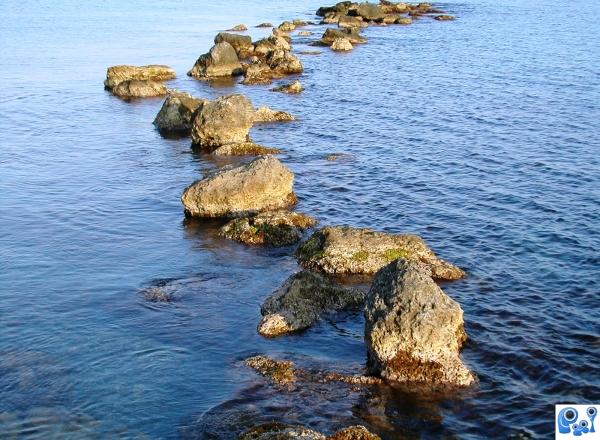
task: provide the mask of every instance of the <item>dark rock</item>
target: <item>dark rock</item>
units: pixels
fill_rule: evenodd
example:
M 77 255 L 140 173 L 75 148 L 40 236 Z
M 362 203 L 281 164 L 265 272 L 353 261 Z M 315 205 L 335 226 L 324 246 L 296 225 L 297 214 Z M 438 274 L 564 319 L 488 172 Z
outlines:
M 192 69 L 188 72 L 188 76 L 194 77 L 198 79 L 207 79 L 233 76 L 242 74 L 243 70 L 237 54 L 232 45 L 224 41 L 213 46 L 209 52 L 199 57 Z
M 251 37 L 249 36 L 221 32 L 216 36 L 214 40 L 215 44 L 226 42 L 230 44 L 234 49 L 240 59 L 245 58 L 251 55 L 254 51 L 254 46 Z
M 153 123 L 160 132 L 166 134 L 175 133 L 185 135 L 189 135 L 191 131 L 192 123 L 197 111 L 210 101 L 194 97 L 188 93 L 176 90 L 170 90 L 167 97 Z
M 357 44 L 366 43 L 367 39 L 361 35 L 356 28 L 341 28 L 337 29 L 333 28 L 328 28 L 323 35 L 321 41 L 324 44 L 330 46 L 336 39 L 340 38 L 344 38 L 348 40 L 353 44 Z

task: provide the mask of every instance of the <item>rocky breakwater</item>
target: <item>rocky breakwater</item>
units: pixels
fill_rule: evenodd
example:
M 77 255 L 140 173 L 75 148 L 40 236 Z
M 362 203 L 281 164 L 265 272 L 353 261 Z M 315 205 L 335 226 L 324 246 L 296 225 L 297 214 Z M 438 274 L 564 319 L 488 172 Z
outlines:
M 439 388 L 468 386 L 475 382 L 475 377 L 463 363 L 459 355 L 459 350 L 467 338 L 464 328 L 463 312 L 459 304 L 444 293 L 431 277 L 430 267 L 423 263 L 398 259 L 383 268 L 376 276 L 368 295 L 365 310 L 365 337 L 368 353 L 367 367 L 371 374 L 379 375 L 389 381 L 398 382 L 410 386 Z
M 134 66 L 128 65 L 111 66 L 107 70 L 107 75 L 104 83 L 105 89 L 109 90 L 115 95 L 125 99 L 160 96 L 167 94 L 167 88 L 163 81 L 174 79 L 176 75 L 175 71 L 168 66 L 162 65 Z
M 264 211 L 287 208 L 298 202 L 293 190 L 294 174 L 274 156 L 262 156 L 249 163 L 234 167 L 225 167 L 192 184 L 185 189 L 181 198 L 186 214 L 195 217 L 242 217 Z
M 398 258 L 421 262 L 429 267 L 434 278 L 445 280 L 455 280 L 465 277 L 465 271 L 439 258 L 435 254 L 419 236 L 410 234 L 392 234 L 375 231 L 371 229 L 340 226 L 329 226 L 316 231 L 309 239 L 301 244 L 295 253 L 300 264 L 308 269 L 335 275 L 354 274 L 373 275 L 383 267 Z

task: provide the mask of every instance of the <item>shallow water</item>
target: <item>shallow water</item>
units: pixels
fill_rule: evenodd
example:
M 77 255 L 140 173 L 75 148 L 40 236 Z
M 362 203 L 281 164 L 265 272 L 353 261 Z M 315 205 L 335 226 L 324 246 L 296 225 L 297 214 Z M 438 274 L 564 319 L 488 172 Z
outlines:
M 216 87 L 184 76 L 199 55 L 207 51 L 216 32 L 238 24 L 311 17 L 322 1 L 292 2 L 261 1 L 213 2 L 46 2 L 4 0 L 0 5 L 1 87 L 0 214 L 0 438 L 207 438 L 222 421 L 269 418 L 302 423 L 330 432 L 349 423 L 364 423 L 386 438 L 505 437 L 518 433 L 547 437 L 552 431 L 553 403 L 600 401 L 599 269 L 600 265 L 600 122 L 599 2 L 583 0 L 566 7 L 552 0 L 466 0 L 439 5 L 459 18 L 449 23 L 423 19 L 409 27 L 372 27 L 364 32 L 371 42 L 347 54 L 303 55 L 305 92 L 300 97 L 271 93 L 268 87 Z M 289 250 L 252 249 L 217 237 L 217 222 L 185 222 L 179 197 L 185 186 L 220 163 L 190 150 L 189 139 L 165 140 L 150 125 L 163 99 L 125 103 L 102 90 L 107 65 L 163 63 L 173 66 L 180 76 L 169 85 L 209 98 L 233 92 L 246 93 L 256 105 L 267 105 L 297 114 L 298 122 L 254 128 L 255 141 L 286 150 L 281 159 L 295 171 L 300 210 L 314 215 L 324 224 L 345 224 L 421 234 L 441 256 L 469 270 L 468 279 L 443 285 L 447 293 L 462 304 L 470 340 L 462 356 L 479 377 L 480 385 L 462 395 L 432 400 L 384 389 L 359 392 L 336 387 L 277 390 L 239 364 L 248 354 L 265 353 L 331 369 L 357 370 L 365 363 L 362 315 L 336 315 L 301 335 L 267 341 L 256 334 L 260 303 L 298 267 Z M 147 303 L 139 291 L 163 280 L 174 282 L 178 300 L 168 304 Z M 354 160 L 325 161 L 326 154 L 349 153 Z M 311 38 L 299 38 L 293 48 L 308 51 Z M 253 37 L 269 31 L 251 29 Z

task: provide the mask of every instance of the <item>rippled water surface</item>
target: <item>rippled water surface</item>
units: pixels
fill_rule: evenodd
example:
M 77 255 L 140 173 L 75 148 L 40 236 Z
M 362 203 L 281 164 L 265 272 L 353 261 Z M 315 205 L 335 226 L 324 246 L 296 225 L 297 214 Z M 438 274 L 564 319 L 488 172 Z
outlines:
M 237 24 L 310 17 L 323 1 L 216 1 L 47 2 L 3 0 L 0 4 L 1 95 L 0 202 L 0 438 L 206 438 L 244 420 L 276 419 L 306 424 L 329 433 L 349 423 L 363 423 L 386 438 L 505 438 L 515 434 L 547 437 L 553 432 L 553 403 L 600 401 L 599 273 L 600 269 L 600 90 L 600 4 L 594 0 L 563 3 L 550 0 L 465 0 L 439 5 L 458 17 L 453 23 L 423 19 L 408 27 L 373 27 L 364 31 L 370 42 L 346 54 L 303 55 L 305 92 L 298 97 L 272 93 L 267 86 L 211 86 L 184 76 L 197 57 L 209 49 L 214 33 Z M 249 248 L 217 237 L 218 222 L 185 222 L 179 197 L 185 186 L 221 163 L 191 151 L 189 139 L 162 139 L 151 124 L 162 98 L 125 103 L 102 90 L 107 65 L 124 64 L 164 63 L 173 66 L 180 76 L 169 85 L 209 98 L 234 92 L 247 93 L 256 105 L 267 105 L 296 114 L 298 122 L 252 129 L 256 142 L 286 150 L 281 158 L 295 173 L 300 210 L 314 215 L 324 224 L 345 224 L 421 234 L 441 256 L 469 270 L 467 279 L 443 285 L 446 292 L 462 304 L 470 340 L 463 352 L 465 362 L 479 375 L 480 385 L 462 395 L 433 399 L 382 388 L 358 391 L 338 386 L 312 385 L 293 390 L 275 389 L 239 363 L 256 352 L 294 360 L 301 366 L 357 371 L 365 364 L 362 315 L 337 315 L 300 335 L 267 341 L 256 334 L 260 302 L 297 268 L 290 249 L 272 250 Z M 148 303 L 139 292 L 146 287 L 168 283 L 177 297 L 169 304 Z M 347 152 L 353 160 L 325 161 L 326 154 Z M 294 50 L 309 50 L 310 37 L 297 37 Z M 253 37 L 269 30 L 251 29 Z

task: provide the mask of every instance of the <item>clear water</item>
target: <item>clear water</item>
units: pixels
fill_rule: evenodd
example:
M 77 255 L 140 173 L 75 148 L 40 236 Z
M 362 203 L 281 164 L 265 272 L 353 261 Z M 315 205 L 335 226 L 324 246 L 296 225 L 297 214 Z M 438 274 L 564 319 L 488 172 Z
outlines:
M 1 97 L 0 200 L 0 438 L 203 438 L 243 414 L 257 421 L 269 417 L 304 423 L 328 432 L 349 423 L 363 423 L 387 438 L 505 438 L 514 434 L 548 437 L 553 430 L 553 403 L 600 401 L 599 275 L 600 271 L 600 52 L 599 2 L 582 0 L 567 5 L 551 0 L 464 0 L 441 5 L 459 19 L 447 24 L 424 19 L 409 27 L 373 27 L 365 31 L 371 42 L 347 54 L 304 55 L 306 91 L 298 97 L 272 93 L 265 87 L 214 87 L 184 76 L 199 54 L 206 52 L 215 33 L 237 24 L 310 17 L 322 1 L 292 2 L 263 1 L 209 2 L 162 1 L 50 2 L 3 0 L 0 4 Z M 163 100 L 155 98 L 127 104 L 102 90 L 107 65 L 165 63 L 175 67 L 180 77 L 170 85 L 206 98 L 241 91 L 255 103 L 294 112 L 299 122 L 253 129 L 255 141 L 286 150 L 281 159 L 296 172 L 300 210 L 317 216 L 323 224 L 345 224 L 421 234 L 441 256 L 468 269 L 469 278 L 443 286 L 464 308 L 469 341 L 463 359 L 479 376 L 481 385 L 462 395 L 434 400 L 384 389 L 359 392 L 334 386 L 307 386 L 295 391 L 276 390 L 239 364 L 248 354 L 265 353 L 331 369 L 359 370 L 365 361 L 361 315 L 339 315 L 298 336 L 266 341 L 256 334 L 260 302 L 298 267 L 288 250 L 251 249 L 216 237 L 217 222 L 185 222 L 179 197 L 184 187 L 220 162 L 191 152 L 188 139 L 164 140 L 150 125 Z M 180 300 L 168 305 L 147 304 L 138 292 L 160 279 L 176 279 Z M 328 162 L 323 156 L 333 152 L 349 153 L 355 160 Z M 295 50 L 308 49 L 306 37 L 295 42 Z M 268 31 L 253 29 L 257 37 Z

